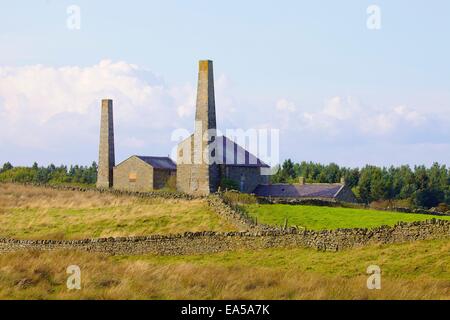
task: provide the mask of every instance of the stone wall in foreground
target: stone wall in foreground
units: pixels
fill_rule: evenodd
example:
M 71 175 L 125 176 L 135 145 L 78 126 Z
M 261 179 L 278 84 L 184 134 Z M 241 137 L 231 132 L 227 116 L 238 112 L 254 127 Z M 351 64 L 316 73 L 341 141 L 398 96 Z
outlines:
M 401 243 L 419 240 L 438 239 L 450 239 L 450 221 L 432 219 L 428 221 L 409 223 L 400 223 L 392 227 L 385 226 L 372 229 L 341 229 L 330 231 L 312 231 L 308 230 L 300 231 L 293 229 L 281 231 L 232 232 L 228 233 L 202 232 L 163 236 L 131 237 L 78 240 L 24 240 L 0 239 L 0 252 L 16 251 L 22 249 L 47 250 L 72 249 L 120 255 L 156 254 L 163 255 L 182 255 L 214 253 L 233 250 L 248 249 L 252 250 L 270 248 L 306 247 L 327 251 L 335 251 L 379 243 L 384 244 Z

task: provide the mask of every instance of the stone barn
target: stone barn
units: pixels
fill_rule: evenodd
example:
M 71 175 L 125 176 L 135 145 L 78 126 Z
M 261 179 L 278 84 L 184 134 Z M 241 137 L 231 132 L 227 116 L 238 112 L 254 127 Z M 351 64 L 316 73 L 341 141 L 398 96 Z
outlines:
M 97 188 L 112 188 L 122 190 L 139 191 L 144 192 L 164 188 L 171 177 L 175 180 L 176 172 L 176 165 L 169 157 L 151 156 L 132 156 L 115 166 L 114 132 L 113 119 L 113 104 L 112 100 L 106 99 L 102 100 L 101 115 L 99 158 L 97 184 Z
M 168 157 L 142 156 L 138 156 L 134 155 L 114 167 L 113 172 L 113 185 L 115 189 L 135 191 L 150 191 L 164 188 L 170 178 L 176 176 L 176 164 Z

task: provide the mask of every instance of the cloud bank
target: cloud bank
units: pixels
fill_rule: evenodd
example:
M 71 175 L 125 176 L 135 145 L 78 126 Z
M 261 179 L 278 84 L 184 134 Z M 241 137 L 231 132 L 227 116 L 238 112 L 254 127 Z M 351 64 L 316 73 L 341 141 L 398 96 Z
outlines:
M 65 67 L 57 68 L 42 66 L 0 67 L 0 117 L 2 121 L 0 128 L 0 140 L 1 160 L 6 161 L 12 154 L 35 156 L 45 163 L 52 160 L 44 154 L 49 153 L 56 161 L 73 163 L 79 161 L 85 162 L 89 159 L 96 160 L 100 103 L 102 98 L 110 98 L 114 100 L 114 110 L 117 144 L 117 148 L 126 152 L 138 151 L 158 153 L 167 152 L 161 145 L 169 140 L 167 131 L 185 125 L 187 120 L 193 114 L 195 99 L 195 89 L 192 85 L 172 86 L 165 84 L 162 78 L 156 76 L 150 71 L 141 69 L 135 65 L 124 62 L 113 62 L 105 59 L 96 65 L 88 67 Z M 16 161 L 27 163 L 28 161 L 21 161 L 15 156 Z
M 173 130 L 183 128 L 192 131 L 196 93 L 195 82 L 182 85 L 168 85 L 161 76 L 128 62 L 104 60 L 95 65 L 86 67 L 68 66 L 58 68 L 40 65 L 17 67 L 0 67 L 0 163 L 8 161 L 18 164 L 31 164 L 34 160 L 43 163 L 76 163 L 87 164 L 97 158 L 100 106 L 101 98 L 114 98 L 114 109 L 117 157 L 119 161 L 132 154 L 169 155 L 175 143 L 170 140 Z M 418 163 L 437 161 L 450 164 L 450 121 L 447 108 L 431 112 L 427 106 L 411 106 L 407 104 L 376 106 L 361 101 L 355 96 L 336 96 L 325 100 L 320 108 L 312 110 L 285 97 L 263 100 L 236 93 L 233 82 L 225 75 L 219 73 L 215 78 L 218 124 L 223 131 L 229 128 L 271 128 L 280 129 L 281 158 L 291 157 L 298 161 L 307 160 L 326 162 L 336 162 L 343 165 Z M 450 106 L 450 101 L 443 101 L 443 106 Z

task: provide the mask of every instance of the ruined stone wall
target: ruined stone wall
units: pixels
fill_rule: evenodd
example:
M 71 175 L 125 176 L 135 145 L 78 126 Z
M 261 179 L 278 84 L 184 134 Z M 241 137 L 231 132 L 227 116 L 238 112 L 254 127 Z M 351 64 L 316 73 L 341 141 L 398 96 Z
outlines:
M 127 237 L 65 241 L 61 240 L 24 240 L 0 239 L 0 252 L 5 252 L 23 249 L 45 250 L 72 249 L 121 255 L 157 254 L 164 255 L 181 255 L 204 254 L 243 249 L 252 250 L 271 248 L 283 248 L 304 247 L 327 251 L 336 251 L 373 244 L 386 244 L 410 242 L 418 240 L 441 239 L 450 239 L 450 221 L 434 220 L 410 223 L 400 223 L 392 227 L 385 226 L 372 229 L 342 229 L 330 231 L 300 231 L 293 229 L 286 231 L 247 232 L 236 232 L 222 233 L 208 232 L 186 233 L 177 235 L 137 237 Z
M 150 191 L 154 190 L 153 181 L 153 168 L 142 161 L 138 158 L 133 156 L 126 160 L 116 167 L 114 169 L 114 181 L 113 185 L 114 189 L 120 190 L 139 191 Z M 130 180 L 130 174 L 137 179 L 134 182 Z

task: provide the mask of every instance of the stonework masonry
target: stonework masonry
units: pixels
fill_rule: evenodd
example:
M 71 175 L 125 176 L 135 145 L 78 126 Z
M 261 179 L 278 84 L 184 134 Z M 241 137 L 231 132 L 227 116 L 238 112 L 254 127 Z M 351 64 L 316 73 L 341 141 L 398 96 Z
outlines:
M 240 232 L 218 233 L 209 231 L 171 235 L 161 235 L 75 240 L 23 240 L 0 238 L 0 252 L 6 252 L 24 249 L 50 250 L 71 249 L 122 255 L 150 254 L 176 255 L 193 254 L 203 254 L 234 250 L 295 247 L 305 247 L 328 251 L 337 251 L 374 244 L 386 244 L 410 242 L 420 240 L 443 239 L 450 239 L 450 221 L 434 219 L 410 223 L 399 223 L 394 226 L 383 226 L 372 229 L 357 228 L 317 231 L 292 228 L 284 229 L 258 223 L 240 211 L 224 201 L 220 194 L 201 197 L 207 200 L 209 205 L 216 213 L 234 224 Z M 192 200 L 200 197 L 178 192 L 138 192 L 118 190 L 79 188 L 81 187 L 44 185 L 40 187 L 46 188 L 71 191 L 113 194 L 119 196 L 133 196 L 145 198 L 159 198 Z
M 113 104 L 112 100 L 104 99 L 101 106 L 101 118 L 100 135 L 99 158 L 98 167 L 97 188 L 110 188 L 113 184 L 113 169 L 115 165 L 114 135 L 113 118 Z
M 131 157 L 126 161 L 122 162 L 121 164 L 114 168 L 114 188 L 119 190 L 142 191 L 153 191 L 154 169 L 150 166 L 145 163 L 137 157 Z M 129 179 L 134 177 L 136 179 Z
M 294 229 L 282 231 L 242 232 L 217 233 L 213 232 L 201 232 L 162 236 L 160 235 L 137 237 L 125 237 L 78 240 L 26 240 L 0 239 L 0 252 L 14 251 L 23 249 L 42 250 L 52 250 L 71 249 L 119 255 L 137 255 L 144 254 L 177 255 L 207 254 L 233 250 L 252 250 L 272 248 L 288 248 L 301 247 L 312 248 L 325 251 L 337 251 L 374 244 L 388 244 L 409 242 L 418 240 L 445 239 L 450 238 L 450 221 L 432 219 L 428 221 L 409 223 L 399 223 L 392 227 L 384 226 L 372 229 L 342 229 L 327 231 L 312 231 L 308 230 L 300 231 Z
M 269 175 L 261 175 L 261 168 L 254 166 L 239 166 L 219 165 L 220 169 L 222 173 L 222 176 L 237 182 L 239 186 L 240 191 L 246 193 L 252 193 L 259 184 L 269 184 Z
M 218 165 L 210 163 L 211 145 L 217 135 L 216 132 L 216 118 L 214 88 L 213 69 L 213 62 L 209 60 L 203 60 L 199 62 L 198 82 L 194 134 L 189 138 L 180 144 L 178 148 L 177 187 L 179 191 L 200 195 L 206 195 L 216 191 L 219 184 L 219 178 Z M 184 150 L 191 150 L 188 163 L 182 164 L 181 159 L 186 159 L 186 154 L 180 155 Z M 185 144 L 188 144 L 186 148 Z

